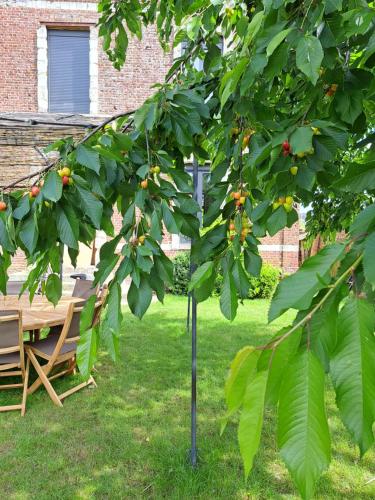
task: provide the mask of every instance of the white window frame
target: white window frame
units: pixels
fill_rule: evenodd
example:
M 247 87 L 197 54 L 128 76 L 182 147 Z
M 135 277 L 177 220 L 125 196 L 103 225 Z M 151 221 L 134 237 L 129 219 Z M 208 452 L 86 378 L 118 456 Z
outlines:
M 48 44 L 47 39 L 48 23 L 39 27 L 37 31 L 37 78 L 38 112 L 49 112 L 48 91 Z M 98 69 L 98 29 L 94 26 L 89 26 L 89 67 L 90 87 L 89 91 L 90 103 L 90 115 L 98 114 L 99 108 L 99 87 L 98 78 L 99 74 Z M 71 27 L 74 28 L 74 23 Z

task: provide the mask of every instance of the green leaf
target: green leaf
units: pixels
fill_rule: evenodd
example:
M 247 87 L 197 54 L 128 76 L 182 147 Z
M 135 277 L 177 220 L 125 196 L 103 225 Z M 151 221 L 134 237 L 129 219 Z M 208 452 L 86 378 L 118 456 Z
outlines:
M 3 249 L 7 251 L 12 252 L 15 250 L 14 244 L 12 242 L 6 226 L 5 217 L 3 219 L 3 214 L 0 214 L 0 245 Z
M 287 222 L 287 213 L 285 209 L 281 206 L 276 209 L 268 219 L 267 222 L 267 229 L 271 237 L 272 236 L 273 236 L 286 226 Z
M 271 322 L 290 308 L 301 310 L 308 309 L 315 294 L 324 287 L 324 280 L 328 280 L 331 267 L 343 256 L 345 249 L 345 244 L 336 243 L 325 247 L 316 255 L 306 260 L 297 272 L 283 279 L 278 285 L 272 300 L 269 312 L 269 321 Z
M 58 245 L 54 246 L 51 246 L 48 252 L 48 256 L 51 267 L 53 272 L 56 273 L 60 273 L 61 257 L 61 252 L 62 246 Z
M 214 270 L 214 262 L 212 261 L 208 261 L 203 264 L 195 270 L 191 277 L 191 278 L 189 286 L 189 291 L 190 291 L 201 286 L 208 279 L 209 279 L 212 274 Z
M 220 298 L 220 308 L 223 314 L 228 320 L 233 321 L 236 315 L 238 304 L 236 288 L 234 280 L 232 274 L 228 269 L 224 276 L 223 286 Z
M 157 104 L 154 102 L 146 102 L 138 109 L 134 116 L 134 122 L 137 129 L 142 129 L 144 126 L 147 130 L 151 130 L 156 120 L 157 116 Z
M 154 256 L 154 265 L 160 278 L 168 284 L 172 285 L 173 281 L 173 264 L 170 259 L 169 260 L 163 252 L 162 254 L 158 256 Z
M 363 100 L 362 93 L 359 91 L 350 93 L 346 91 L 338 92 L 335 98 L 336 108 L 339 115 L 343 121 L 352 125 L 358 117 L 362 112 L 363 108 Z
M 35 214 L 31 215 L 21 223 L 21 228 L 19 234 L 20 239 L 27 249 L 31 255 L 34 251 L 37 243 L 38 237 L 38 230 Z
M 270 57 L 278 46 L 280 45 L 291 31 L 293 31 L 293 28 L 289 28 L 284 30 L 283 30 L 275 35 L 271 40 L 268 45 L 266 51 L 267 57 Z
M 92 327 L 93 318 L 94 316 L 95 304 L 97 300 L 97 296 L 96 295 L 92 295 L 86 302 L 82 311 L 80 315 L 80 333 L 84 332 Z
M 132 139 L 128 135 L 124 133 L 116 132 L 117 133 L 113 133 L 114 138 L 117 144 L 118 144 L 122 151 L 128 151 L 132 149 L 133 143 Z
M 290 361 L 297 352 L 300 342 L 303 329 L 299 328 L 281 342 L 274 350 L 270 349 L 262 351 L 258 363 L 258 370 L 265 370 L 269 369 L 268 379 L 267 383 L 266 400 L 267 404 L 274 405 L 276 406 L 279 400 L 279 393 L 283 378 Z M 276 340 L 290 330 L 291 325 L 280 330 L 272 337 L 272 341 Z M 272 356 L 272 364 L 270 362 Z
M 76 158 L 77 162 L 99 174 L 100 170 L 100 166 L 99 153 L 94 150 L 86 146 L 82 145 L 78 145 L 76 151 Z
M 319 77 L 319 71 L 323 59 L 324 53 L 319 39 L 311 35 L 305 35 L 298 43 L 296 53 L 296 62 L 297 66 L 308 78 L 311 82 L 315 85 Z
M 264 11 L 259 11 L 252 17 L 251 21 L 248 26 L 246 35 L 243 43 L 243 47 L 241 53 L 241 57 L 245 55 L 248 47 L 252 41 L 255 37 L 259 30 L 263 21 L 264 15 Z
M 244 270 L 240 258 L 235 263 L 233 269 L 233 276 L 237 290 L 241 299 L 247 299 L 248 295 L 250 284 L 248 277 Z
M 58 303 L 61 297 L 62 293 L 62 282 L 60 278 L 57 274 L 50 274 L 47 279 L 46 284 L 45 290 L 46 294 L 48 300 L 54 304 L 56 306 Z
M 231 414 L 235 412 L 241 405 L 245 394 L 246 388 L 249 382 L 254 376 L 259 356 L 259 351 L 256 351 L 254 347 L 250 346 L 247 346 L 239 350 L 231 364 L 225 386 L 225 396 L 228 413 Z
M 115 254 L 111 256 L 106 258 L 101 258 L 99 263 L 97 267 L 97 271 L 95 271 L 95 282 L 98 283 L 103 284 L 109 276 L 115 267 L 121 255 Z
M 257 453 L 259 446 L 263 421 L 264 404 L 268 371 L 262 371 L 256 374 L 255 378 L 248 384 L 244 398 L 238 429 L 238 439 L 242 458 L 244 465 L 245 479 L 252 468 L 255 455 Z
M 65 207 L 57 206 L 56 214 L 57 216 L 57 228 L 60 241 L 69 247 L 78 250 L 79 223 L 79 222 L 73 209 L 69 207 Z
M 366 238 L 365 242 L 363 258 L 363 262 L 364 274 L 367 281 L 375 288 L 375 264 L 374 266 L 375 260 L 375 233 L 373 233 Z
M 59 201 L 62 195 L 62 187 L 63 189 L 62 181 L 59 175 L 54 171 L 50 171 L 46 177 L 44 184 L 42 188 L 42 193 L 45 198 L 54 202 Z
M 358 163 L 354 163 L 350 165 L 347 172 L 345 176 L 337 181 L 334 185 L 335 188 L 345 191 L 348 191 L 357 193 L 361 193 L 364 191 L 375 188 L 375 162 L 369 162 L 364 164 Z
M 18 204 L 17 208 L 14 210 L 13 215 L 14 218 L 20 220 L 22 219 L 29 213 L 30 209 L 30 200 L 28 195 L 26 193 L 21 199 Z
M 230 96 L 235 90 L 239 80 L 243 73 L 248 62 L 248 58 L 243 58 L 237 65 L 234 69 L 231 70 L 223 76 L 220 87 L 219 91 L 221 104 L 222 109 Z
M 97 359 L 98 340 L 99 340 L 98 332 L 98 328 L 94 327 L 84 331 L 81 331 L 79 340 L 77 344 L 77 362 L 80 372 L 84 378 L 88 379 L 95 363 Z
M 261 269 L 262 265 L 262 261 L 261 256 L 253 252 L 248 248 L 246 247 L 244 250 L 244 260 L 245 268 L 250 275 L 255 276 L 259 276 L 260 274 Z
M 325 0 L 325 13 L 328 14 L 329 14 L 335 11 L 340 10 L 341 12 L 342 6 L 342 0 Z
M 372 428 L 375 420 L 375 342 L 374 332 L 375 322 L 374 306 L 365 300 L 352 296 L 339 313 L 338 324 L 338 343 L 331 360 L 331 374 L 336 393 L 336 399 L 343 422 L 359 446 L 362 456 L 374 442 L 374 437 Z
M 100 200 L 99 200 L 91 193 L 85 189 L 77 185 L 77 189 L 81 200 L 82 206 L 86 214 L 89 218 L 93 224 L 96 229 L 100 229 L 102 214 L 103 210 L 103 206 Z
M 106 318 L 111 329 L 119 334 L 122 320 L 121 304 L 122 292 L 120 284 L 116 282 L 112 282 L 109 291 L 107 301 L 107 305 Z
M 301 153 L 302 152 L 304 153 L 312 149 L 312 144 L 313 132 L 311 127 L 298 127 L 293 133 L 290 138 L 290 143 L 293 154 Z
M 361 212 L 357 215 L 352 224 L 350 228 L 350 232 L 352 236 L 358 236 L 367 232 L 375 225 L 375 203 L 367 207 Z
M 139 288 L 137 288 L 133 281 L 131 284 L 128 293 L 128 304 L 133 314 L 141 319 L 147 310 L 151 302 L 152 298 L 152 290 L 147 280 L 142 276 L 141 279 Z
M 324 304 L 313 316 L 310 323 L 311 348 L 321 362 L 327 373 L 329 370 L 330 362 L 330 358 L 335 348 L 337 340 L 337 326 L 338 308 L 341 298 L 340 294 L 336 293 L 331 295 Z
M 312 497 L 316 483 L 323 471 L 328 468 L 330 461 L 330 437 L 325 409 L 324 396 L 325 380 L 323 368 L 315 356 L 311 351 L 305 350 L 299 352 L 288 366 L 281 386 L 278 416 L 278 443 L 281 455 L 288 468 L 297 487 L 302 497 L 308 499 Z
M 180 232 L 179 228 L 174 217 L 173 213 L 168 206 L 165 200 L 163 200 L 161 205 L 162 211 L 163 220 L 166 228 L 170 233 L 177 234 Z

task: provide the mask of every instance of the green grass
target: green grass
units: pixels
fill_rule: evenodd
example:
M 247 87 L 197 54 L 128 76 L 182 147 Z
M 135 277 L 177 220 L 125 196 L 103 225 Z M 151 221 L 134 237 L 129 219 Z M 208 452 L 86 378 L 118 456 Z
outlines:
M 224 414 L 223 385 L 229 364 L 238 349 L 249 343 L 261 344 L 279 327 L 285 324 L 285 319 L 277 321 L 276 325 L 266 326 L 267 301 L 250 301 L 240 308 L 238 318 L 232 324 L 222 318 L 216 298 L 199 306 L 198 343 L 198 437 L 200 465 L 192 471 L 187 459 L 190 435 L 190 337 L 185 332 L 186 299 L 168 297 L 165 306 L 154 304 L 142 322 L 125 313 L 120 362 L 114 365 L 104 353 L 100 358 L 95 375 L 98 389 L 85 389 L 67 399 L 62 410 L 53 406 L 43 388 L 29 398 L 27 416 L 22 419 L 17 412 L 0 414 L 0 484 L 1 498 L 29 499 L 120 498 L 215 499 L 291 499 L 299 498 L 276 451 L 273 413 L 268 410 L 261 448 L 256 458 L 253 472 L 245 484 L 236 439 L 236 424 L 230 424 L 223 436 L 219 436 L 220 417 Z M 329 420 L 333 433 L 333 460 L 329 471 L 320 481 L 316 498 L 327 499 L 362 499 L 375 497 L 375 483 L 365 486 L 365 482 L 375 475 L 375 454 L 373 449 L 360 462 L 356 450 L 339 420 L 331 391 L 328 403 Z M 55 385 L 59 393 L 70 386 L 70 380 L 58 380 Z M 16 394 L 1 392 L 0 404 L 13 401 Z

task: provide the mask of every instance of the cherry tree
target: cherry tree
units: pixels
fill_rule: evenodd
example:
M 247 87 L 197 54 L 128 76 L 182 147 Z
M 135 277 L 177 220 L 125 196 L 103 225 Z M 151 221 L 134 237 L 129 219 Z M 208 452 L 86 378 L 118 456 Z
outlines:
M 66 246 L 74 266 L 80 243 L 90 244 L 99 228 L 112 238 L 102 246 L 95 281 L 101 284 L 111 276 L 105 316 L 100 329 L 85 329 L 79 348 L 80 371 L 88 374 L 96 359 L 97 346 L 101 341 L 115 358 L 121 318 L 121 284 L 126 277 L 131 279 L 127 300 L 132 313 L 141 318 L 149 307 L 153 293 L 163 302 L 165 286 L 172 281 L 172 264 L 161 248 L 163 229 L 194 239 L 191 255 L 196 268 L 189 286 L 198 303 L 210 297 L 218 271 L 225 275 L 219 304 L 226 319 L 234 320 L 239 303 L 248 296 L 249 276 L 260 274 L 259 239 L 291 226 L 298 220 L 297 204 L 311 205 L 316 217 L 331 197 L 357 201 L 341 213 L 334 203 L 330 212 L 346 230 L 346 240 L 329 244 L 279 284 L 269 308 L 270 323 L 290 309 L 297 311 L 295 319 L 264 345 L 245 346 L 233 360 L 225 389 L 228 418 L 239 411 L 238 439 L 246 476 L 250 471 L 260 442 L 264 408 L 269 405 L 277 407 L 277 437 L 280 453 L 302 497 L 311 498 L 318 479 L 330 464 L 331 442 L 325 407 L 325 377 L 331 377 L 339 413 L 362 455 L 374 444 L 373 425 L 375 418 L 375 340 L 374 336 L 375 234 L 375 180 L 374 131 L 375 89 L 374 70 L 375 54 L 374 3 L 361 0 L 262 0 L 251 1 L 195 0 L 100 0 L 100 25 L 104 49 L 117 69 L 125 63 L 129 36 L 141 38 L 144 28 L 155 24 L 162 47 L 166 50 L 183 43 L 184 53 L 176 59 L 165 80 L 139 109 L 104 122 L 76 144 L 70 137 L 51 146 L 60 153 L 59 160 L 32 176 L 35 182 L 29 193 L 17 188 L 17 182 L 4 188 L 0 205 L 0 289 L 5 294 L 9 264 L 17 248 L 23 249 L 32 267 L 26 285 L 32 296 L 48 267 L 52 269 L 43 287 L 48 298 L 56 304 L 61 294 L 60 259 Z M 200 232 L 199 207 L 192 197 L 192 185 L 184 163 L 192 157 L 211 166 L 208 192 L 213 201 L 203 216 L 204 232 Z M 110 221 L 115 205 L 123 217 L 121 230 L 116 233 Z M 84 319 L 92 314 L 93 302 L 87 302 Z M 121 244 L 121 256 L 114 251 Z

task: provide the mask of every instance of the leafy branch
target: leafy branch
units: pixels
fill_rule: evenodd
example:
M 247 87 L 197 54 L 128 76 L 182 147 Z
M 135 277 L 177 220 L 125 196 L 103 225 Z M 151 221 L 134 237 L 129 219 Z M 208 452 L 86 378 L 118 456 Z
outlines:
M 274 350 L 284 341 L 292 334 L 301 327 L 310 321 L 315 313 L 322 307 L 327 300 L 342 283 L 351 275 L 361 262 L 363 258 L 363 254 L 361 254 L 349 268 L 337 279 L 335 283 L 331 285 L 327 292 L 317 304 L 313 308 L 308 314 L 294 325 L 286 332 L 282 335 L 276 339 L 268 343 L 263 345 L 256 348 L 258 350 L 266 350 L 270 349 Z

